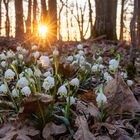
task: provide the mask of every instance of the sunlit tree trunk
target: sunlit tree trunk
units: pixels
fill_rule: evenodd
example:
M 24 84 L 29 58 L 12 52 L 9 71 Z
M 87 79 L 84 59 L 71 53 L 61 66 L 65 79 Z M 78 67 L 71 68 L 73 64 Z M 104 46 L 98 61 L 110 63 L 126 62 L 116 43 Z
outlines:
M 48 0 L 48 9 L 49 21 L 51 33 L 52 39 L 53 40 L 55 41 L 57 38 L 57 4 L 56 0 Z
M 24 38 L 24 30 L 23 15 L 23 1 L 21 0 L 15 0 L 15 15 L 16 25 L 15 23 L 16 27 L 15 34 L 16 39 L 21 40 L 25 39 Z
M 116 20 L 117 16 L 116 18 L 117 12 L 117 0 L 95 0 L 96 12 L 96 16 L 93 32 L 93 36 L 96 37 L 103 35 L 106 35 L 107 39 L 108 39 L 112 40 L 117 39 L 116 30 Z
M 31 35 L 31 12 L 32 0 L 28 0 L 28 14 L 26 22 L 26 33 L 27 35 Z
M 121 14 L 120 27 L 120 40 L 123 40 L 123 35 L 124 23 L 123 19 L 124 17 L 124 6 L 125 0 L 122 0 L 121 3 Z
M 69 20 L 68 13 L 68 0 L 66 0 L 66 24 L 67 36 L 67 40 L 69 41 L 70 40 L 69 27 L 69 22 L 68 18 Z
M 47 19 L 47 13 L 46 0 L 41 0 L 41 21 L 44 25 L 46 23 Z
M 37 9 L 37 0 L 33 0 L 33 33 L 36 34 L 37 30 L 37 21 L 36 16 L 37 18 L 37 11 L 36 13 Z
M 6 13 L 6 17 L 5 26 L 6 36 L 9 37 L 10 31 L 10 25 L 9 12 L 9 0 L 3 0 L 5 7 Z

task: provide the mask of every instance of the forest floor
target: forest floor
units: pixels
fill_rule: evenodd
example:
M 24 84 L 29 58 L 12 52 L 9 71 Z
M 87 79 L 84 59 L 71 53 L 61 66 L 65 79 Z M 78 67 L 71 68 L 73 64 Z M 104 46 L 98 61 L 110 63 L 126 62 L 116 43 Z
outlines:
M 133 66 L 128 64 L 129 58 L 129 46 L 124 42 L 115 42 L 104 40 L 98 41 L 88 41 L 80 43 L 72 43 L 64 42 L 58 43 L 52 46 L 50 52 L 40 52 L 38 45 L 33 45 L 30 50 L 22 48 L 18 43 L 14 43 L 15 48 L 9 47 L 5 49 L 4 44 L 0 43 L 0 44 L 4 50 L 0 53 L 0 121 L 0 140 L 74 140 L 140 140 L 140 85 L 139 77 L 137 74 L 137 69 Z

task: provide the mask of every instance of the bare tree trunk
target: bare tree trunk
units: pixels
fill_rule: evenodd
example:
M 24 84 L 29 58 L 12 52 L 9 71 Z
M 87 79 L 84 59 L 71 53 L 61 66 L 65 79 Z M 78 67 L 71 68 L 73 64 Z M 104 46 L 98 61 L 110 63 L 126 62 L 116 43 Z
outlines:
M 37 4 L 37 0 L 33 0 L 33 33 L 36 34 L 37 30 L 37 20 L 36 18 L 37 14 L 36 16 Z
M 68 0 L 66 0 L 66 24 L 67 36 L 67 40 L 69 41 L 70 40 L 69 27 L 68 14 Z
M 47 18 L 47 13 L 46 0 L 41 0 L 41 22 L 44 24 L 46 24 Z
M 31 12 L 32 0 L 28 0 L 28 16 L 26 22 L 26 33 L 28 36 L 31 35 Z
M 5 6 L 6 12 L 6 17 L 5 26 L 6 36 L 9 37 L 10 31 L 10 25 L 9 12 L 9 0 L 3 0 Z
M 24 30 L 23 15 L 23 1 L 21 0 L 15 0 L 15 12 L 16 26 L 15 36 L 16 38 L 17 39 L 22 41 L 24 38 Z
M 57 4 L 56 0 L 48 0 L 48 12 L 50 25 L 51 35 L 50 33 L 51 37 L 50 35 L 52 41 L 56 41 L 57 37 Z
M 0 34 L 1 36 L 2 24 L 2 0 L 0 0 Z
M 124 24 L 123 20 L 124 16 L 124 6 L 125 0 L 122 0 L 121 3 L 121 14 L 120 27 L 120 40 L 123 40 L 123 32 Z
M 138 9 L 137 13 L 138 17 L 137 24 L 137 28 L 138 42 L 138 47 L 140 51 L 140 1 L 138 0 Z
M 89 17 L 90 29 L 90 37 L 92 34 L 93 23 L 92 20 L 92 11 L 91 2 L 92 1 L 88 0 L 89 10 Z
M 116 23 L 117 7 L 117 0 L 95 0 L 96 10 L 96 16 L 93 32 L 93 37 L 97 37 L 102 35 L 106 35 L 107 39 L 108 39 L 112 40 L 117 39 L 116 30 Z
M 130 25 L 130 34 L 131 38 L 130 53 L 130 63 L 134 63 L 134 57 L 136 57 L 132 54 L 135 54 L 133 52 L 136 46 L 136 25 L 137 17 L 138 3 L 139 0 L 134 0 L 134 10 L 132 19 Z

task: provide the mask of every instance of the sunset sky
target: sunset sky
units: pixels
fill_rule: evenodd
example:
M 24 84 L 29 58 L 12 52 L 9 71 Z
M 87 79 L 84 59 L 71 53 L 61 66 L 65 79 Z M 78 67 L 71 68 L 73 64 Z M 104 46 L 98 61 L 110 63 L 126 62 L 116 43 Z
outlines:
M 76 39 L 75 38 L 79 40 L 79 32 L 77 22 L 74 17 L 75 16 L 70 14 L 70 10 L 68 13 L 69 17 L 69 22 L 71 17 L 72 16 L 73 24 L 73 28 L 70 27 L 70 25 L 69 25 L 70 39 L 72 40 Z M 63 40 L 67 40 L 67 36 L 66 19 L 66 10 L 64 7 L 62 12 L 61 19 L 61 34 L 63 38 Z M 11 29 L 10 34 L 13 35 L 14 35 L 15 29 L 15 18 L 14 3 L 12 2 L 11 1 L 9 6 L 10 8 L 9 12 L 11 25 Z M 78 2 L 79 6 L 84 7 L 85 3 L 86 5 L 86 10 L 84 18 L 85 22 L 84 23 L 84 30 L 86 30 L 88 25 L 88 1 L 86 0 L 78 0 Z M 119 34 L 120 18 L 121 5 L 120 2 L 122 0 L 118 0 L 118 7 L 117 22 L 117 26 L 118 36 Z M 27 16 L 28 4 L 27 2 L 24 2 L 24 18 L 25 20 Z M 90 1 L 92 2 L 93 16 L 93 22 L 94 22 L 96 14 L 95 13 L 95 6 L 94 1 Z M 2 14 L 3 18 L 3 27 L 4 28 L 5 16 L 5 8 L 3 4 L 2 6 L 2 10 L 3 10 Z M 126 25 L 129 29 L 129 24 L 131 16 L 132 15 L 128 14 L 126 17 L 127 20 Z M 127 4 L 128 8 L 128 13 L 130 13 L 131 10 L 132 12 L 132 6 L 130 4 L 130 0 Z M 75 0 L 69 0 L 69 7 L 73 2 L 75 5 Z M 38 12 L 40 12 L 40 2 L 38 5 Z M 87 39 L 89 36 L 89 29 L 86 36 Z M 76 16 L 76 8 L 74 8 L 74 13 Z M 3 36 L 5 33 L 4 29 L 3 30 Z M 61 5 L 58 5 L 58 13 L 59 11 L 59 6 Z M 59 2 L 59 0 L 58 0 L 58 4 Z

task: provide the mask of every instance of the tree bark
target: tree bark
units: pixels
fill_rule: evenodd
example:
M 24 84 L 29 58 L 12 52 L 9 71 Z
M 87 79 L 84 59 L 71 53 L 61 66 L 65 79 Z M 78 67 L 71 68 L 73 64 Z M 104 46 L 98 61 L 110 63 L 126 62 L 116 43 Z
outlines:
M 28 36 L 31 35 L 31 12 L 32 0 L 28 0 L 28 14 L 26 22 L 26 33 Z
M 107 39 L 114 40 L 118 39 L 117 38 L 116 31 L 116 23 L 117 7 L 117 0 L 95 0 L 96 12 L 96 17 L 94 26 L 93 31 L 93 37 L 97 37 L 105 34 L 107 37 Z
M 16 24 L 15 36 L 17 40 L 21 40 L 21 42 L 24 38 L 24 30 L 23 15 L 23 1 L 21 0 L 15 0 L 15 18 L 16 22 L 15 26 Z
M 2 0 L 0 0 L 0 34 L 1 36 L 2 24 Z
M 6 14 L 5 28 L 6 36 L 9 37 L 10 31 L 10 25 L 9 12 L 9 0 L 3 0 L 5 6 Z
M 123 40 L 123 32 L 124 24 L 123 20 L 124 16 L 124 6 L 125 0 L 122 0 L 121 3 L 121 14 L 120 27 L 120 40 Z
M 47 13 L 46 0 L 41 0 L 41 22 L 42 24 L 46 24 L 47 18 Z
M 56 0 L 48 0 L 48 12 L 49 18 L 50 28 L 49 26 L 50 30 L 51 34 L 50 34 L 53 41 L 55 41 L 57 38 L 57 4 Z
M 137 24 L 137 28 L 138 42 L 138 47 L 140 51 L 140 1 L 138 0 L 138 9 L 137 13 L 138 17 Z
M 36 34 L 37 30 L 37 21 L 36 17 L 37 17 L 36 13 L 37 7 L 37 0 L 33 0 L 33 34 Z

